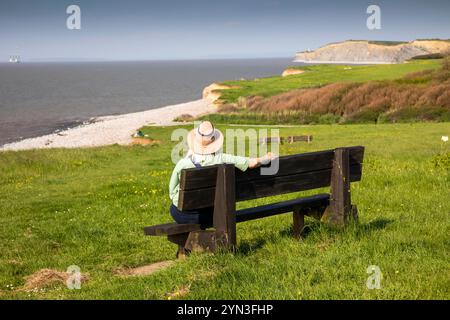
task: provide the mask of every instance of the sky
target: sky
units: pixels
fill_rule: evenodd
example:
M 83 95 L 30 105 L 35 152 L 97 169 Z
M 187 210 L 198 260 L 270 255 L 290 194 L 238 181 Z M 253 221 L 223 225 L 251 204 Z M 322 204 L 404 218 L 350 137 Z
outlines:
M 0 0 L 0 61 L 5 61 L 12 55 L 19 54 L 24 61 L 93 60 L 168 60 L 242 58 L 293 57 L 296 52 L 319 47 L 328 43 L 352 39 L 385 40 L 413 40 L 419 38 L 450 38 L 450 0 L 417 1 L 413 0 L 343 0 L 335 1 L 313 0 L 306 1 L 300 0 L 170 0 L 158 1 L 130 0 L 126 1 L 106 0 L 26 0 Z M 366 25 L 368 5 L 377 4 L 381 10 L 381 30 L 369 30 Z M 70 17 L 65 11 L 69 5 L 79 5 L 81 12 L 81 30 L 69 30 L 65 21 Z

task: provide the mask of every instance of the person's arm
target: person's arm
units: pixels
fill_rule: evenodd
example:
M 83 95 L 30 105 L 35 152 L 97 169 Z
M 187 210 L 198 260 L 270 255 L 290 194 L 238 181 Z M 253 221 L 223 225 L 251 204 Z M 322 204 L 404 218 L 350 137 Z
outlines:
M 235 165 L 235 167 L 242 171 L 246 171 L 249 168 L 255 168 L 261 165 L 270 163 L 270 161 L 276 157 L 276 156 L 269 152 L 264 156 L 256 158 L 251 158 L 239 156 L 237 156 L 229 154 L 221 154 L 221 163 L 230 163 Z
M 177 202 L 178 199 L 174 199 L 175 196 L 178 195 L 179 183 L 181 167 L 181 161 L 179 161 L 174 168 L 172 173 L 171 176 L 169 184 L 169 195 L 170 199 L 174 202 Z
M 261 157 L 255 158 L 250 158 L 249 161 L 249 168 L 251 169 L 256 168 L 262 165 L 270 163 L 276 156 L 271 152 L 270 152 L 265 155 Z

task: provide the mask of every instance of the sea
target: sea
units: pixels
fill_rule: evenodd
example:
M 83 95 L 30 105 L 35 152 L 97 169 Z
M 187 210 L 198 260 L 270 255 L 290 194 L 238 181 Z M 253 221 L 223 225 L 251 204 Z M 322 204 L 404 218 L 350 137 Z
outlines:
M 292 58 L 272 58 L 268 59 L 191 60 L 181 61 L 91 62 L 50 62 L 0 63 L 0 145 L 28 138 L 52 133 L 87 122 L 100 116 L 123 114 L 147 110 L 200 99 L 204 87 L 212 83 L 229 80 L 250 79 L 279 75 L 287 67 L 293 65 Z

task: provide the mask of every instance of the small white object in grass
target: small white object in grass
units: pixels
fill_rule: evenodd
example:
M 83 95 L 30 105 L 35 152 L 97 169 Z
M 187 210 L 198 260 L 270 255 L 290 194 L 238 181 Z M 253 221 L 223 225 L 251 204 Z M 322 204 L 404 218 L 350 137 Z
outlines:
M 441 139 L 443 142 L 448 142 L 449 138 L 448 136 L 442 136 Z

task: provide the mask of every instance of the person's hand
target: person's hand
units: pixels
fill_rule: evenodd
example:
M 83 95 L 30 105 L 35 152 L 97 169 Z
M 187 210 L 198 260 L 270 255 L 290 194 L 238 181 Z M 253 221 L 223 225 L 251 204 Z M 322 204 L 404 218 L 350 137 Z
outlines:
M 270 163 L 273 159 L 277 158 L 278 157 L 271 152 L 270 152 L 265 155 L 261 157 L 257 158 L 251 158 L 249 162 L 249 168 L 255 168 L 261 165 L 265 165 Z
M 262 165 L 266 165 L 270 163 L 271 161 L 277 157 L 276 155 L 271 152 L 268 152 L 267 154 L 260 158 L 260 162 Z
M 271 152 L 268 152 L 267 155 L 272 160 L 278 157 L 277 155 Z

